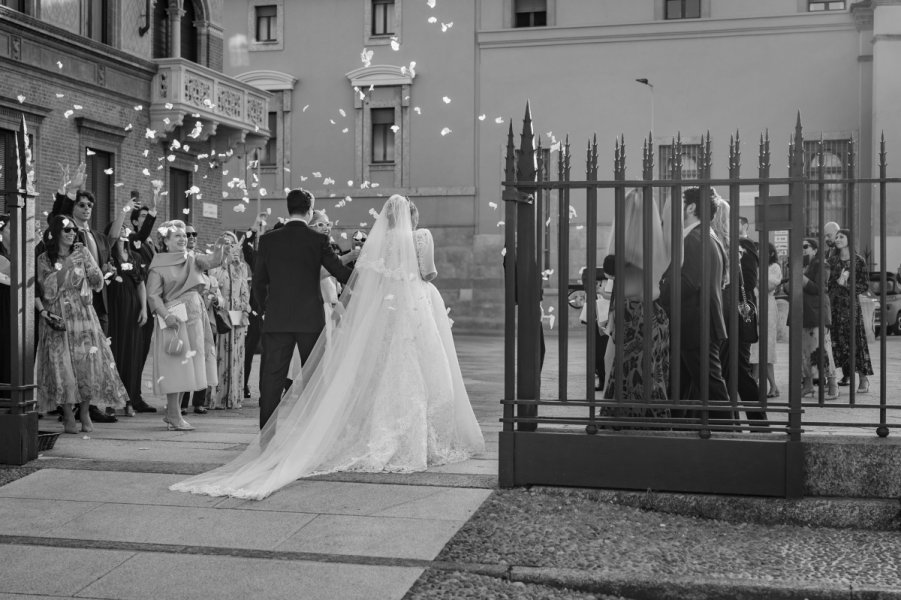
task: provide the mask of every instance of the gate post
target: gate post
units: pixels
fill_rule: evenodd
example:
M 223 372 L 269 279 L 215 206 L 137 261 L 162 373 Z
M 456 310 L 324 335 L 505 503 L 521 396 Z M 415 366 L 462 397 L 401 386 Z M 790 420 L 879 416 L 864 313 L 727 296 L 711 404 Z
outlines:
M 6 202 L 11 209 L 9 228 L 11 245 L 10 294 L 11 338 L 1 343 L 9 343 L 10 367 L 9 398 L 0 399 L 0 463 L 20 465 L 38 457 L 38 421 L 34 406 L 34 347 L 34 217 L 34 177 L 26 123 L 23 115 L 16 137 L 18 175 L 17 180 L 17 194 L 13 203 Z
M 517 167 L 516 188 L 519 193 L 519 200 L 516 205 L 516 290 L 518 302 L 517 391 L 516 400 L 537 401 L 540 394 L 540 386 L 542 325 L 540 310 L 540 290 L 536 236 L 537 230 L 536 198 L 537 190 L 537 158 L 530 106 L 527 101 L 524 118 Z M 538 415 L 537 404 L 517 404 L 517 417 L 534 418 Z M 518 431 L 535 431 L 538 423 L 518 423 Z

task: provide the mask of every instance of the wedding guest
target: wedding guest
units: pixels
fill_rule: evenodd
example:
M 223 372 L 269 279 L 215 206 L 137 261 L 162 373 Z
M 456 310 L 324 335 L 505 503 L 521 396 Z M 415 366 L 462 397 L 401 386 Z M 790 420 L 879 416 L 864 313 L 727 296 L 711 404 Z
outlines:
M 833 352 L 831 333 L 832 320 L 830 302 L 823 283 L 829 279 L 829 272 L 826 268 L 825 277 L 821 277 L 822 261 L 818 253 L 818 242 L 816 238 L 806 238 L 802 245 L 804 256 L 803 295 L 803 309 L 802 364 L 803 374 L 802 395 L 814 394 L 813 379 L 813 369 L 819 369 L 819 360 L 821 351 L 823 372 L 819 374 L 821 381 L 824 375 L 828 383 L 823 399 L 832 400 L 839 396 Z M 820 338 L 820 321 L 824 324 L 823 338 Z M 821 313 L 821 300 L 824 308 Z
M 150 265 L 156 252 L 156 248 L 152 234 L 155 229 L 157 210 L 162 191 L 163 180 L 153 180 L 151 184 L 153 193 L 150 201 L 146 204 L 141 202 L 139 191 L 132 191 L 133 208 L 130 214 L 130 222 L 133 230 L 128 234 L 128 249 L 133 258 L 133 262 L 140 270 L 145 284 Z M 148 318 L 142 329 L 140 355 L 139 361 L 142 366 L 146 364 L 150 348 L 150 344 L 155 323 L 154 319 Z M 140 388 L 137 395 L 132 397 L 132 406 L 137 413 L 154 413 L 158 410 L 146 402 L 143 398 Z
M 607 333 L 608 319 L 608 314 L 596 313 L 596 323 L 594 327 L 595 347 L 595 374 L 597 381 L 595 389 L 600 390 L 605 389 L 606 377 L 605 358 L 609 337 Z M 604 287 L 608 282 L 612 285 L 612 279 L 608 279 L 604 267 L 597 267 L 596 272 L 596 285 L 597 291 L 595 297 L 596 305 L 601 304 L 597 297 L 602 295 Z M 592 301 L 592 297 L 588 290 L 588 271 L 584 266 L 580 271 L 581 282 L 586 293 L 586 303 Z M 609 307 L 609 291 L 604 303 Z M 583 313 L 587 312 L 583 307 Z
M 708 210 L 711 217 L 715 215 L 718 207 L 715 195 L 711 192 L 708 198 L 702 200 L 700 188 L 693 187 L 684 190 L 682 215 L 683 231 L 683 262 L 681 270 L 681 299 L 672 299 L 672 274 L 669 268 L 663 277 L 660 288 L 660 300 L 672 321 L 673 301 L 679 302 L 681 316 L 680 349 L 682 389 L 679 393 L 683 399 L 697 400 L 701 398 L 701 390 L 704 383 L 701 379 L 701 367 L 702 361 L 708 364 L 707 388 L 709 405 L 714 408 L 708 412 L 709 418 L 731 421 L 720 425 L 731 426 L 733 414 L 720 360 L 720 348 L 727 334 L 723 316 L 724 250 L 719 240 L 711 229 L 701 231 L 700 202 L 708 202 Z M 702 329 L 700 306 L 705 296 L 708 300 L 709 311 L 708 350 L 706 355 L 701 354 L 702 345 L 699 333 Z M 701 271 L 702 257 L 706 254 L 708 268 L 706 289 L 702 288 L 704 277 Z
M 245 339 L 244 362 L 244 378 L 243 397 L 248 400 L 251 396 L 248 384 L 254 354 L 260 354 L 261 328 L 261 312 L 255 298 L 251 293 L 249 321 Z M 249 271 L 252 274 L 260 236 L 265 233 L 267 224 L 266 213 L 260 213 L 255 220 L 249 231 L 245 234 L 242 246 L 243 255 Z M 247 278 L 249 288 L 252 282 L 252 275 Z
M 670 355 L 669 318 L 658 300 L 660 296 L 659 282 L 669 263 L 669 253 L 663 238 L 662 221 L 656 205 L 652 203 L 652 214 L 648 232 L 651 238 L 651 256 L 645 256 L 644 244 L 643 199 L 641 191 L 633 189 L 625 195 L 624 218 L 620 231 L 624 239 L 624 254 L 622 258 L 622 270 L 615 272 L 608 329 L 617 351 L 622 352 L 622 378 L 617 377 L 617 366 L 615 360 L 603 397 L 634 403 L 658 404 L 667 402 L 669 398 L 668 388 L 670 381 Z M 669 418 L 671 414 L 668 408 L 627 407 L 603 410 L 607 414 L 634 419 L 649 418 Z M 645 337 L 645 306 L 651 302 L 650 340 Z M 616 247 L 616 227 L 608 246 L 608 254 L 613 257 Z M 645 291 L 644 280 L 647 267 L 651 270 L 652 289 Z M 618 292 L 621 287 L 624 304 L 620 309 L 616 305 Z M 644 393 L 645 376 L 650 377 L 650 396 Z M 650 355 L 650 370 L 646 373 L 644 369 L 644 358 Z M 623 329 L 617 330 L 620 310 Z M 617 379 L 621 380 L 622 388 L 617 391 Z
M 142 359 L 143 337 L 144 326 L 148 320 L 146 290 L 144 279 L 145 270 L 140 267 L 140 257 L 133 254 L 129 247 L 126 230 L 123 225 L 120 237 L 113 245 L 110 260 L 117 274 L 108 281 L 109 331 L 112 353 L 116 362 L 119 375 L 129 395 L 129 400 L 124 408 L 126 416 L 135 417 L 134 401 L 141 397 L 141 386 L 144 363 Z M 111 225 L 106 230 L 106 234 L 110 233 Z
M 153 390 L 156 395 L 166 394 L 167 410 L 164 419 L 169 429 L 182 430 L 195 429 L 180 415 L 179 402 L 181 394 L 186 391 L 201 390 L 218 383 L 215 348 L 208 314 L 201 295 L 204 286 L 203 271 L 221 264 L 229 248 L 227 240 L 220 240 L 213 255 L 187 253 L 187 234 L 184 221 L 174 220 L 164 223 L 161 229 L 160 250 L 151 263 L 147 284 L 148 301 L 152 312 L 159 321 L 153 331 L 151 350 L 153 361 Z
M 78 228 L 78 240 L 91 255 L 100 268 L 104 278 L 99 288 L 93 292 L 93 306 L 104 333 L 108 335 L 109 310 L 106 280 L 115 275 L 110 259 L 111 248 L 117 236 L 112 237 L 94 230 L 91 225 L 95 201 L 94 194 L 81 188 L 86 179 L 84 163 L 81 163 L 73 176 L 69 177 L 68 168 L 64 168 L 61 185 L 56 195 L 52 213 L 65 215 L 71 218 Z M 108 406 L 105 414 L 100 412 L 94 403 L 90 407 L 92 421 L 105 423 L 118 421 L 113 408 Z M 114 209 L 114 219 L 110 231 L 119 232 L 126 212 Z
M 842 368 L 844 375 L 839 385 L 851 385 L 853 375 L 851 365 L 851 319 L 855 319 L 855 369 L 860 377 L 858 393 L 866 393 L 870 390 L 868 376 L 873 374 L 862 310 L 859 302 L 855 302 L 855 314 L 851 313 L 851 293 L 859 296 L 868 290 L 868 273 L 866 264 L 862 256 L 852 252 L 849 243 L 850 231 L 846 229 L 839 229 L 835 236 L 835 254 L 828 260 L 829 274 L 827 289 L 831 304 L 833 353 L 836 365 Z M 851 259 L 855 261 L 855 281 L 850 280 Z
M 216 345 L 218 335 L 215 312 L 225 303 L 219 291 L 218 281 L 210 275 L 208 270 L 204 269 L 201 273 L 201 278 L 203 282 L 203 287 L 200 293 L 204 306 L 206 310 L 214 345 Z M 192 391 L 185 391 L 181 397 L 180 413 L 186 416 L 189 402 L 195 414 L 204 414 L 208 412 L 207 407 L 212 397 L 213 385 Z M 191 225 L 186 226 L 188 254 L 197 254 L 197 233 Z
M 728 333 L 729 321 L 732 312 L 738 313 L 738 305 L 730 305 L 733 284 L 737 284 L 737 300 L 740 304 L 743 299 L 757 306 L 756 292 L 759 264 L 757 244 L 748 238 L 748 219 L 740 216 L 738 244 L 739 264 L 736 281 L 732 281 L 731 270 L 727 268 L 726 283 L 723 294 L 725 319 Z M 759 398 L 759 388 L 750 363 L 751 353 L 751 342 L 747 340 L 743 328 L 738 327 L 737 378 L 736 386 L 739 397 L 744 405 L 748 420 L 765 421 L 767 416 Z M 711 225 L 726 250 L 726 264 L 728 267 L 731 238 L 729 226 L 731 209 L 729 202 L 717 195 L 717 211 Z M 721 346 L 720 358 L 724 377 L 728 387 L 731 382 L 731 343 L 727 338 Z
M 835 244 L 835 239 L 836 235 L 840 229 L 840 225 L 834 221 L 830 221 L 824 225 L 824 240 L 826 245 L 826 249 L 824 255 L 824 259 L 827 263 L 830 261 L 837 251 Z
M 210 402 L 210 408 L 242 408 L 243 375 L 242 368 L 244 363 L 245 339 L 249 322 L 250 305 L 249 272 L 236 236 L 231 231 L 222 235 L 228 239 L 233 248 L 223 265 L 210 270 L 210 276 L 217 281 L 224 308 L 229 312 L 232 329 L 227 333 L 220 333 L 217 337 L 218 385 L 214 390 Z
M 93 431 L 92 415 L 88 407 L 91 402 L 122 408 L 128 400 L 128 394 L 118 375 L 112 353 L 93 307 L 93 291 L 100 289 L 103 284 L 102 272 L 88 249 L 76 240 L 77 225 L 72 219 L 59 215 L 51 219 L 45 252 L 38 257 L 35 306 L 39 313 L 39 339 L 35 371 L 39 408 L 45 412 L 62 405 L 65 432 L 78 433 L 73 407 L 80 405 L 81 432 Z
M 779 397 L 780 393 L 775 377 L 774 364 L 776 360 L 776 344 L 778 333 L 778 309 L 775 295 L 776 289 L 782 282 L 783 275 L 776 249 L 772 243 L 768 243 L 768 271 L 766 296 L 768 305 L 767 326 L 766 373 L 766 379 L 768 383 L 768 389 L 767 398 Z M 750 350 L 750 362 L 754 379 L 760 382 L 761 378 L 759 374 L 760 348 L 759 342 L 751 345 Z

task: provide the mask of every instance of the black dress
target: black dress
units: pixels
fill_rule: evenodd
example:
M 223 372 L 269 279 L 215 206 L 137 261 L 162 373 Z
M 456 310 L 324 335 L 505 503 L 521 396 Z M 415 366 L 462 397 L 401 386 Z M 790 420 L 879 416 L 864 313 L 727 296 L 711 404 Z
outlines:
M 10 309 L 10 287 L 0 283 L 0 382 L 5 383 L 10 383 L 11 377 L 11 358 L 9 350 L 9 341 L 11 336 Z M 9 398 L 9 392 L 0 391 L 0 397 Z
M 143 353 L 143 328 L 139 327 L 138 320 L 141 307 L 140 297 L 138 291 L 139 284 L 143 282 L 144 272 L 140 265 L 139 257 L 128 251 L 128 262 L 123 263 L 116 257 L 111 258 L 117 270 L 116 275 L 108 280 L 109 329 L 111 348 L 117 367 L 118 372 L 132 402 L 141 397 L 141 383 L 144 364 Z

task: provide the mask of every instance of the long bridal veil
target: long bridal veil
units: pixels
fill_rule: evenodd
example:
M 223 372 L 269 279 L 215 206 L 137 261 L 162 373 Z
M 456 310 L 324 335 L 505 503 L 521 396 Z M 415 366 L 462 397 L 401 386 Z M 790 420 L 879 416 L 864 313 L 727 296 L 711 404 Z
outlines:
M 327 344 L 323 334 L 302 370 L 302 379 L 294 383 L 262 431 L 242 454 L 226 465 L 174 485 L 169 489 L 219 496 L 260 499 L 300 477 L 345 470 L 410 472 L 424 469 L 429 465 L 461 460 L 482 449 L 482 435 L 468 400 L 453 350 L 446 313 L 434 309 L 436 290 L 421 278 L 414 240 L 409 201 L 397 194 L 388 199 L 375 222 L 340 301 L 346 307 Z

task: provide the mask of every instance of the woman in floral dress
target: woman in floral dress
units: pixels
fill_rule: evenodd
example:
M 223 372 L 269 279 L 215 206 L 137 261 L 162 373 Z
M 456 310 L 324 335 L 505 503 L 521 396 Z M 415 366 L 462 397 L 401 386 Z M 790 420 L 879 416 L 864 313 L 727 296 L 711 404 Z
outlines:
M 835 247 L 837 251 L 828 259 L 830 271 L 827 288 L 832 310 L 832 340 L 835 365 L 843 369 L 844 377 L 840 385 L 848 385 L 852 376 L 851 360 L 851 289 L 859 296 L 868 290 L 868 270 L 864 260 L 859 254 L 852 254 L 849 244 L 849 230 L 840 228 L 835 237 Z M 867 393 L 869 389 L 868 375 L 873 374 L 866 333 L 860 302 L 855 303 L 855 368 L 860 377 L 858 393 Z M 855 282 L 850 282 L 850 268 L 852 255 L 855 261 Z
M 37 259 L 37 295 L 35 303 L 40 315 L 36 370 L 37 394 L 40 410 L 49 411 L 62 405 L 65 432 L 78 433 L 72 406 L 80 404 L 81 432 L 91 432 L 93 428 L 88 408 L 91 403 L 121 409 L 130 398 L 119 377 L 110 347 L 93 307 L 93 291 L 101 289 L 104 283 L 102 272 L 89 252 L 76 239 L 77 228 L 74 221 L 64 216 L 51 216 L 45 251 Z
M 611 340 L 622 354 L 622 389 L 616 394 L 617 373 L 615 359 L 604 394 L 605 399 L 616 399 L 623 402 L 664 404 L 668 402 L 670 337 L 668 316 L 658 301 L 660 292 L 658 283 L 669 262 L 660 215 L 654 205 L 651 229 L 653 254 L 648 263 L 652 271 L 651 301 L 652 305 L 651 340 L 644 339 L 645 300 L 644 280 L 643 213 L 641 193 L 633 189 L 625 198 L 625 216 L 623 230 L 625 234 L 624 273 L 614 273 L 614 287 L 623 286 L 624 304 L 621 310 L 623 314 L 623 331 L 617 331 L 615 293 L 611 297 L 610 327 L 612 331 Z M 603 413 L 628 418 L 667 418 L 671 417 L 669 408 L 622 407 L 611 410 L 605 409 Z M 651 362 L 650 369 L 651 383 L 650 396 L 645 396 L 643 367 L 644 356 L 649 353 Z M 611 256 L 615 250 L 615 236 L 611 236 L 608 251 Z
M 219 383 L 214 392 L 210 408 L 241 408 L 243 385 L 243 369 L 245 349 L 245 341 L 250 310 L 249 271 L 236 237 L 233 233 L 228 232 L 222 236 L 227 237 L 234 247 L 223 265 L 210 270 L 210 277 L 218 282 L 219 292 L 224 302 L 224 308 L 232 314 L 241 313 L 241 321 L 232 323 L 232 328 L 230 332 L 218 335 L 217 344 L 218 373 Z

